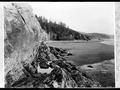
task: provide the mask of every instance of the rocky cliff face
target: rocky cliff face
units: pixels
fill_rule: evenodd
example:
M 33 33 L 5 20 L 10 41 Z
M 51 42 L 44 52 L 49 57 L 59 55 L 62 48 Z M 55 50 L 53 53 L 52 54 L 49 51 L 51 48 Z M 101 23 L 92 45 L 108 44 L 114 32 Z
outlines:
M 44 39 L 47 38 L 46 35 L 46 34 L 42 29 L 39 24 L 32 12 L 32 8 L 29 5 L 25 4 L 15 3 L 11 3 L 13 4 L 6 4 L 4 7 L 4 23 L 5 21 L 4 28 L 4 42 L 5 48 L 4 46 L 5 54 L 5 74 L 10 70 L 14 68 L 14 70 L 15 70 L 20 73 L 20 74 L 16 73 L 15 78 L 19 79 L 19 75 L 23 73 L 19 70 L 17 69 L 22 69 L 22 66 L 21 61 L 27 61 L 28 57 L 30 57 L 31 53 L 33 53 L 33 47 L 35 47 L 35 44 Z M 30 62 L 30 59 L 29 60 Z
M 34 44 L 32 43 L 39 42 L 39 40 L 42 40 L 45 34 L 35 17 L 32 12 L 32 8 L 29 5 L 17 3 L 11 3 L 13 4 L 8 4 L 4 7 L 4 11 L 5 19 L 4 17 L 5 22 L 5 26 L 4 24 L 5 30 L 5 39 L 6 43 L 8 40 L 10 45 L 11 43 L 11 45 L 14 49 L 25 48 L 32 45 Z
M 30 6 L 26 4 L 14 3 L 10 4 L 9 4 L 4 7 L 4 11 L 5 17 L 4 16 L 5 24 L 5 36 L 4 41 L 5 47 L 4 45 L 5 53 L 5 87 L 27 87 L 48 88 L 52 88 L 50 87 L 59 88 L 64 88 L 91 87 L 101 87 L 101 85 L 97 82 L 78 69 L 77 69 L 76 65 L 74 65 L 68 62 L 67 61 L 64 57 L 64 55 L 68 55 L 68 54 L 67 50 L 65 50 L 53 47 L 50 47 L 46 45 L 45 41 L 47 38 L 47 34 L 43 31 L 35 17 L 32 12 L 32 10 Z

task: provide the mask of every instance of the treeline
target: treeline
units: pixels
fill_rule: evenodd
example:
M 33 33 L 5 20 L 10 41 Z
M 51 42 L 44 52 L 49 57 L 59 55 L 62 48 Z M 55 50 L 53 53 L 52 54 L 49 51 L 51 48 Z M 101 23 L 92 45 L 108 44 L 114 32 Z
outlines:
M 69 28 L 66 24 L 61 22 L 57 23 L 47 19 L 45 17 L 39 16 L 39 17 L 36 15 L 35 15 L 40 24 L 43 30 L 44 29 L 47 33 L 48 35 L 50 40 L 90 40 L 90 37 L 88 35 L 80 34 L 80 33 Z
M 100 39 L 107 39 L 114 38 L 112 37 L 114 36 L 105 34 L 101 33 L 103 34 L 99 33 L 90 33 L 87 35 L 91 37 L 91 39 L 97 39 L 95 38 Z

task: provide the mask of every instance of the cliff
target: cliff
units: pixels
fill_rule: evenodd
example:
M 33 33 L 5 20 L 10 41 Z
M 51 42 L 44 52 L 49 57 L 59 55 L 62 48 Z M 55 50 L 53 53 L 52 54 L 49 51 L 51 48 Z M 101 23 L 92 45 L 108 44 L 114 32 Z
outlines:
M 32 12 L 32 8 L 28 5 L 24 3 L 13 3 L 11 4 L 6 4 L 4 8 L 4 17 L 5 23 L 4 27 L 5 31 L 4 39 L 5 59 L 5 87 L 9 87 L 11 88 L 15 87 L 34 88 L 32 87 L 41 88 L 68 88 L 89 87 L 101 87 L 101 85 L 96 81 L 90 77 L 86 74 L 77 69 L 77 66 L 70 63 L 63 56 L 68 55 L 68 51 L 60 48 L 51 47 L 47 46 L 46 42 L 44 41 L 47 39 L 47 35 L 41 27 L 39 23 Z

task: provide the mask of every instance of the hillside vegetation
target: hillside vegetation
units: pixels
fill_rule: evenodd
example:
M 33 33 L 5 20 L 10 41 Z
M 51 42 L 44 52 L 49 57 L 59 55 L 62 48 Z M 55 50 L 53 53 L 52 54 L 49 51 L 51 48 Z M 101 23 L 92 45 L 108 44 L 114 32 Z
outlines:
M 86 34 L 92 38 L 90 39 L 110 39 L 115 37 L 113 35 L 109 35 L 101 33 L 88 33 Z
M 36 17 L 39 22 L 41 26 L 47 33 L 48 34 L 50 35 L 50 40 L 90 40 L 90 37 L 88 35 L 82 34 L 76 31 L 75 31 L 67 26 L 65 26 L 67 25 L 61 22 L 57 23 L 49 20 L 44 17 L 40 16 L 38 18 L 37 14 Z
M 35 15 L 43 30 L 44 29 L 48 35 L 50 40 L 88 40 L 86 41 L 94 39 L 102 40 L 103 39 L 108 39 L 112 37 L 113 37 L 113 36 L 105 34 L 99 33 L 86 33 L 78 32 L 70 28 L 65 23 L 61 22 L 57 23 L 47 19 L 44 17 Z

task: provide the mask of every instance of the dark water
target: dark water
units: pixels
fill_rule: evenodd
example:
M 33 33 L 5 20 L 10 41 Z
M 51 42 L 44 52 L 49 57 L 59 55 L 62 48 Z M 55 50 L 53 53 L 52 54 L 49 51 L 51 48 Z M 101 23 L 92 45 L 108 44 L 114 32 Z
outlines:
M 68 56 L 68 60 L 76 64 L 77 65 L 91 64 L 99 62 L 106 60 L 110 60 L 114 58 L 114 53 L 110 52 L 112 53 L 108 52 L 109 53 L 104 52 L 100 52 L 102 53 L 90 54 L 77 55 L 69 57 Z M 92 53 L 92 52 L 91 51 L 91 53 Z
M 76 64 L 77 65 L 91 64 L 99 62 L 106 60 L 109 60 L 114 58 L 114 46 L 112 45 L 105 44 L 98 42 L 94 42 L 90 43 L 92 42 L 81 43 L 67 42 L 63 43 L 59 42 L 55 43 L 56 42 L 50 44 L 50 45 L 62 48 L 66 48 L 70 49 L 70 52 L 74 55 L 70 56 L 67 56 L 67 60 Z

